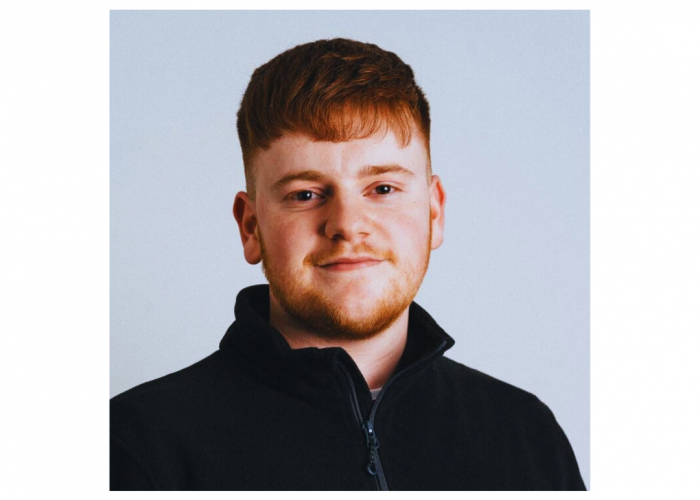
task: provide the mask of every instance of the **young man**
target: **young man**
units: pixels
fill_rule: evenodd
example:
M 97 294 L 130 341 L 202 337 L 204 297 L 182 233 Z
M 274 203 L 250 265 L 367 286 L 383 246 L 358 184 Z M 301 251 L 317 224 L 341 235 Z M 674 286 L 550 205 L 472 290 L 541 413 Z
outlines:
M 275 57 L 254 72 L 237 115 L 248 191 L 237 193 L 233 209 L 248 263 L 262 263 L 269 285 L 243 289 L 236 300 L 236 320 L 221 341 L 220 350 L 189 368 L 139 386 L 111 399 L 111 489 L 328 490 L 374 489 L 423 490 L 523 490 L 584 489 L 573 451 L 551 412 L 535 396 L 443 357 L 454 341 L 413 301 L 427 269 L 431 250 L 439 247 L 443 239 L 445 193 L 439 178 L 430 171 L 430 108 L 409 67 L 393 54 L 373 45 L 338 38 L 300 45 Z

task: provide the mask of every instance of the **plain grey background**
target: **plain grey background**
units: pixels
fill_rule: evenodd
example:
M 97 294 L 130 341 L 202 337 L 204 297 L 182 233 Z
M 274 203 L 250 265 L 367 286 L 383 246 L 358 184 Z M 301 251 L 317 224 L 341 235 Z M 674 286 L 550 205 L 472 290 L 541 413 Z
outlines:
M 433 171 L 442 178 L 447 194 L 445 243 L 434 254 L 417 300 L 457 342 L 447 356 L 535 394 L 551 408 L 572 444 L 586 485 L 590 487 L 589 446 L 589 285 L 589 12 L 581 11 L 114 11 L 111 15 L 110 121 L 111 131 L 111 395 L 192 364 L 214 351 L 232 320 L 236 293 L 244 286 L 265 282 L 260 267 L 246 264 L 231 209 L 235 192 L 244 189 L 243 169 L 235 127 L 235 114 L 252 71 L 275 55 L 299 43 L 340 36 L 373 43 L 395 52 L 412 67 L 431 105 Z

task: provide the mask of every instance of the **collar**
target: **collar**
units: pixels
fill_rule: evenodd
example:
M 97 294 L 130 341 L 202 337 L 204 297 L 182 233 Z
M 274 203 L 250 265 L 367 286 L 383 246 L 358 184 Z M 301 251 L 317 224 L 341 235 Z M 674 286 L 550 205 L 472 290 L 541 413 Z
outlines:
M 287 389 L 290 384 L 304 391 L 338 393 L 338 384 L 335 377 L 329 377 L 329 372 L 338 372 L 338 363 L 342 363 L 351 373 L 356 384 L 364 388 L 369 396 L 369 388 L 351 357 L 341 347 L 291 349 L 285 338 L 268 323 L 270 306 L 268 285 L 256 285 L 241 290 L 237 297 L 235 307 L 235 322 L 231 325 L 220 343 L 220 350 L 226 355 L 243 361 L 248 369 Z M 409 308 L 409 322 L 406 346 L 395 371 L 397 373 L 415 365 L 424 368 L 454 345 L 454 341 L 423 308 L 413 301 Z

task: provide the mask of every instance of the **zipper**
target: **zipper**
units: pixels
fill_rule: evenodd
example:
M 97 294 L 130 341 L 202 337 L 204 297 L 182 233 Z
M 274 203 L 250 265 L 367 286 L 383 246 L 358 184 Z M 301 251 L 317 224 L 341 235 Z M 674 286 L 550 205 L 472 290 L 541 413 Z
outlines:
M 366 441 L 369 452 L 369 462 L 367 466 L 368 473 L 376 479 L 378 490 L 388 490 L 385 479 L 383 477 L 383 472 L 380 476 L 381 467 L 377 450 L 379 443 L 374 432 L 373 426 L 373 422 L 364 420 L 361 413 L 355 385 L 350 373 L 342 362 L 339 364 L 348 381 L 351 391 L 351 398 L 353 410 L 359 425 L 365 433 Z
M 378 406 L 387 388 L 400 376 L 409 371 L 424 365 L 437 355 L 444 347 L 448 341 L 443 341 L 436 349 L 427 356 L 418 362 L 405 368 L 391 377 L 382 389 L 373 403 L 368 419 L 363 419 L 360 408 L 355 385 L 350 373 L 342 362 L 338 363 L 347 379 L 351 390 L 351 398 L 353 410 L 359 424 L 365 435 L 366 443 L 369 453 L 369 459 L 367 467 L 367 472 L 376 479 L 379 490 L 388 492 L 388 488 L 379 457 L 378 450 L 380 444 L 374 428 L 374 420 Z
M 369 420 L 364 423 L 363 428 L 366 438 L 366 443 L 370 453 L 369 463 L 367 466 L 367 470 L 370 475 L 375 476 L 379 484 L 380 490 L 384 491 L 388 490 L 382 469 L 377 450 L 379 447 L 379 442 L 374 431 L 373 422 Z

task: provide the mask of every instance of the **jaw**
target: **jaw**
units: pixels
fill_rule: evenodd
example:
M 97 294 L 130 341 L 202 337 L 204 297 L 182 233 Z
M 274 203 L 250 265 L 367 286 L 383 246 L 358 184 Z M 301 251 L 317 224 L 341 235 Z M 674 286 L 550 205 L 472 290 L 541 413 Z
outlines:
M 392 260 L 383 261 L 379 265 L 334 271 L 307 263 L 295 268 L 268 269 L 263 258 L 263 268 L 270 284 L 276 310 L 274 314 L 280 330 L 291 327 L 301 332 L 329 340 L 366 340 L 384 331 L 404 313 L 415 296 L 427 268 L 427 258 L 422 266 L 407 266 Z

